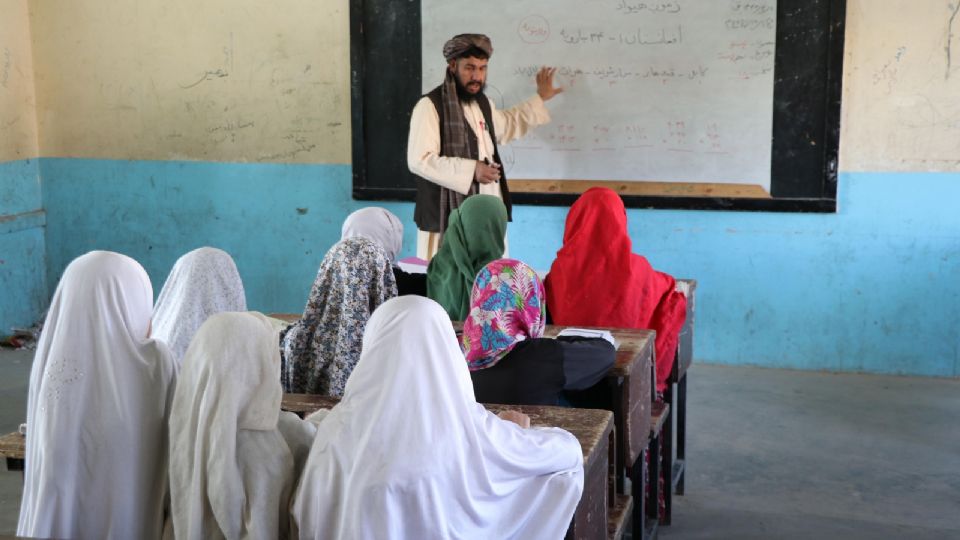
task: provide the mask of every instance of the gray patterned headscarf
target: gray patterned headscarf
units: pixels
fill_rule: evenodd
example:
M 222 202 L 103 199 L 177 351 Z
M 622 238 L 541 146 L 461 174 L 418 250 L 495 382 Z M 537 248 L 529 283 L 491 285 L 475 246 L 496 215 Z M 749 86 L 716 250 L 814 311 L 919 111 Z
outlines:
M 236 266 L 230 255 L 220 249 L 209 247 L 203 247 L 185 254 L 177 260 L 160 293 L 153 313 L 152 336 L 165 342 L 173 352 L 178 367 L 193 337 L 209 316 L 226 311 L 247 311 L 244 287 Z
M 477 159 L 471 154 L 467 130 L 469 129 L 457 94 L 456 77 L 448 68 L 441 90 L 441 102 L 443 106 L 443 124 L 441 128 L 442 145 L 445 156 Z M 486 53 L 488 57 L 492 55 L 493 50 L 490 38 L 482 34 L 459 34 L 447 41 L 442 49 L 446 61 L 455 60 L 475 46 Z M 460 206 L 467 197 L 478 192 L 477 182 L 473 182 L 467 195 L 445 188 L 440 188 L 440 233 L 445 232 L 449 213 Z
M 363 333 L 368 319 L 377 306 L 398 295 L 390 258 L 379 244 L 366 238 L 356 237 L 340 241 L 329 250 L 321 264 L 301 319 L 281 334 L 281 345 L 283 360 L 281 380 L 286 392 L 341 396 L 347 380 L 360 356 Z

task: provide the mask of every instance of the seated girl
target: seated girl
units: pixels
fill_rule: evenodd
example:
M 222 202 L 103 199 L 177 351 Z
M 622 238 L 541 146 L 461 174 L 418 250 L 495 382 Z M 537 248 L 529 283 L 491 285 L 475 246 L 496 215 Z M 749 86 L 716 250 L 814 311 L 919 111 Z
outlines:
M 163 342 L 149 337 L 154 290 L 144 269 L 133 259 L 113 252 L 93 251 L 69 263 L 56 290 L 37 347 L 30 378 L 27 417 L 24 487 L 17 531 L 18 536 L 55 538 L 156 539 L 162 534 L 167 486 L 167 422 L 174 391 L 176 367 L 172 354 Z
M 559 325 L 598 326 L 655 330 L 656 387 L 661 394 L 666 388 L 677 347 L 679 332 L 685 320 L 686 298 L 677 290 L 674 278 L 653 268 L 643 256 L 631 252 L 632 244 L 627 230 L 626 211 L 622 200 L 616 192 L 607 188 L 590 188 L 574 203 L 567 216 L 562 246 L 545 281 L 546 292 L 553 323 Z
M 427 273 L 428 296 L 439 303 L 453 321 L 463 321 L 469 312 L 470 291 L 477 274 L 484 265 L 503 256 L 505 247 L 504 240 L 507 223 L 507 211 L 501 199 L 491 195 L 475 195 L 467 198 L 461 206 L 450 213 L 449 222 L 437 253 L 430 262 Z
M 281 333 L 282 363 L 281 381 L 286 392 L 340 396 L 349 376 L 360 357 L 363 330 L 374 309 L 387 300 L 398 295 L 389 255 L 379 244 L 366 238 L 349 238 L 334 245 L 323 259 L 301 318 Z
M 362 356 L 347 384 L 342 401 L 321 420 L 292 507 L 295 534 L 302 538 L 346 539 L 359 538 L 561 538 L 566 531 L 583 489 L 583 460 L 580 445 L 572 434 L 557 428 L 524 428 L 489 412 L 475 401 L 468 371 L 447 314 L 435 301 L 416 296 L 405 296 L 388 301 L 374 312 L 366 328 Z
M 583 390 L 602 380 L 614 363 L 616 350 L 612 344 L 601 338 L 560 337 L 555 339 L 543 338 L 546 310 L 543 285 L 534 270 L 522 262 L 511 259 L 500 259 L 487 264 L 478 274 L 472 290 L 470 312 L 464 323 L 461 342 L 471 374 L 476 400 L 487 403 L 559 405 L 564 390 Z
M 199 329 L 184 358 L 173 402 L 170 421 L 170 479 L 173 534 L 179 539 L 230 538 L 287 538 L 289 531 L 289 502 L 301 468 L 309 451 L 316 428 L 290 412 L 280 412 L 282 390 L 279 382 L 280 362 L 276 331 L 266 317 L 258 313 L 225 312 L 211 316 Z
M 194 335 L 209 316 L 224 311 L 246 311 L 246 301 L 243 284 L 233 259 L 224 251 L 210 247 L 202 247 L 185 254 L 177 260 L 160 293 L 154 310 L 153 323 L 153 336 L 167 343 L 179 365 Z

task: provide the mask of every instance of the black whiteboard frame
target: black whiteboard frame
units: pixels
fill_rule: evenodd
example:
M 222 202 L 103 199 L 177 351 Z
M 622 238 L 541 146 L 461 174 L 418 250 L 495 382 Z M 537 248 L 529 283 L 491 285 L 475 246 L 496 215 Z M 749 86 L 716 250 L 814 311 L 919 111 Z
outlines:
M 627 207 L 679 209 L 831 213 L 836 211 L 846 0 L 777 0 L 777 30 L 774 76 L 774 102 L 771 164 L 771 198 L 693 197 L 622 195 Z M 422 93 L 420 0 L 350 0 L 350 31 L 353 198 L 360 200 L 385 200 L 414 201 L 417 178 L 406 167 L 406 146 L 410 112 Z M 514 204 L 570 206 L 577 198 L 577 194 L 513 192 Z

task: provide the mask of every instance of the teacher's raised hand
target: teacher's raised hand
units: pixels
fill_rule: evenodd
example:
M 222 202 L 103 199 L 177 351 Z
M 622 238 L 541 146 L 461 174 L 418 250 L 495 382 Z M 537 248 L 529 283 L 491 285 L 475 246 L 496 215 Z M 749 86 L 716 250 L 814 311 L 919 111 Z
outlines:
M 554 87 L 554 77 L 557 68 L 541 67 L 536 76 L 537 88 L 537 93 L 545 102 L 563 91 L 563 87 Z

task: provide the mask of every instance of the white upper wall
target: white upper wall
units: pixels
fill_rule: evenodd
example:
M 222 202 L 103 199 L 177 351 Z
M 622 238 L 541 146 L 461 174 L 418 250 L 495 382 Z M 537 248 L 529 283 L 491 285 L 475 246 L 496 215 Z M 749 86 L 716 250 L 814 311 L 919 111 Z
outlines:
M 347 163 L 350 159 L 349 40 L 348 0 L 266 2 L 259 0 L 129 0 L 115 3 L 98 0 L 71 0 L 67 2 L 31 2 L 30 16 L 34 35 L 41 155 L 49 157 L 304 163 Z
M 28 13 L 27 0 L 4 0 L 0 12 L 0 161 L 7 161 L 36 158 L 38 154 L 38 144 L 33 60 L 31 53 L 30 28 Z

